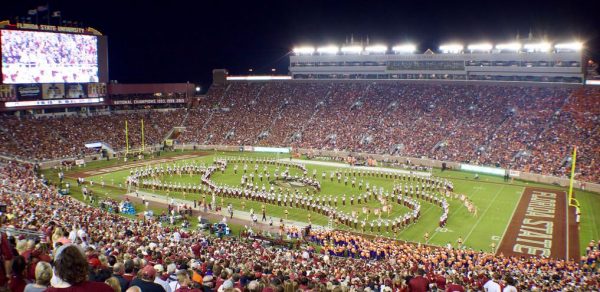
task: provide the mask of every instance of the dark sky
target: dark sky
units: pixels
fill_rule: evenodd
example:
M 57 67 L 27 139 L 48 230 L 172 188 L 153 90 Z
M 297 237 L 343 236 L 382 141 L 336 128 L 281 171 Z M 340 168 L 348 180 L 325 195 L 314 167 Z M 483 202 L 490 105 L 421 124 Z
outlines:
M 226 68 L 233 74 L 247 74 L 250 67 L 257 73 L 269 73 L 273 67 L 281 74 L 287 73 L 287 54 L 294 45 L 306 43 L 317 45 L 333 42 L 341 43 L 353 33 L 355 40 L 370 38 L 371 42 L 382 42 L 391 45 L 405 41 L 415 42 L 421 50 L 438 47 L 440 43 L 451 40 L 500 42 L 513 39 L 518 32 L 525 38 L 531 29 L 535 37 L 547 35 L 550 40 L 565 40 L 580 39 L 585 41 L 594 58 L 598 60 L 600 44 L 600 10 L 593 6 L 594 0 L 539 1 L 535 0 L 507 1 L 379 1 L 374 0 L 318 1 L 303 0 L 253 1 L 202 0 L 190 1 L 167 0 L 157 1 L 121 0 L 117 1 L 49 0 L 50 10 L 60 10 L 64 19 L 79 21 L 108 35 L 110 79 L 123 83 L 146 82 L 190 82 L 210 84 L 212 68 Z M 48 1 L 14 0 L 0 4 L 0 20 L 26 15 L 29 10 Z

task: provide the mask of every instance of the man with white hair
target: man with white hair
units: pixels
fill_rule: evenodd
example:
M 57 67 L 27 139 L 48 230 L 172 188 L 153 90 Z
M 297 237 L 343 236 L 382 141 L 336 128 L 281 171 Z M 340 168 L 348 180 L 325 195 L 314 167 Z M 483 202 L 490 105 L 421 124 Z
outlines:
M 176 274 L 177 268 L 176 264 L 172 263 L 170 263 L 167 267 L 168 278 L 166 280 L 169 284 L 173 282 L 177 282 L 177 279 Z
M 164 272 L 164 268 L 163 265 L 159 264 L 155 265 L 154 266 L 155 271 L 156 269 L 157 275 L 155 278 L 154 282 L 162 286 L 165 290 L 165 292 L 171 292 L 171 289 L 167 281 L 164 280 L 160 277 L 162 276 Z
M 200 292 L 200 290 L 195 288 L 192 288 L 193 284 L 187 271 L 185 270 L 181 270 L 177 272 L 177 281 L 171 282 L 169 285 L 172 291 L 191 292 Z

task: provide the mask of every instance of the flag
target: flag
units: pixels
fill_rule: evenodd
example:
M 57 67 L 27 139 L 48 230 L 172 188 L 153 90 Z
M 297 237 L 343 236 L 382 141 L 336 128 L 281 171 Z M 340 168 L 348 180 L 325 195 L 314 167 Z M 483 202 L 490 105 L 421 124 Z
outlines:
M 43 12 L 48 10 L 48 6 L 46 5 L 41 5 L 43 6 L 38 6 L 37 9 L 38 12 Z
M 36 15 L 37 14 L 37 10 L 35 9 L 30 10 L 28 11 L 28 15 Z
M 54 17 L 61 17 L 61 11 L 54 11 L 51 16 Z

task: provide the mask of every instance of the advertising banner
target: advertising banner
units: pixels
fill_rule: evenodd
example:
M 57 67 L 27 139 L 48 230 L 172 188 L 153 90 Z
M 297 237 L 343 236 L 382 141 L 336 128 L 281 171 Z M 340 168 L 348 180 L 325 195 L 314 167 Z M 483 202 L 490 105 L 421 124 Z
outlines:
M 17 95 L 18 100 L 31 100 L 40 99 L 42 94 L 41 89 L 41 85 L 37 84 L 18 84 L 20 85 L 16 85 L 16 89 Z
M 480 173 L 489 174 L 493 175 L 504 176 L 507 170 L 500 168 L 487 167 L 474 165 L 465 164 L 461 164 L 460 166 L 461 170 Z
M 15 101 L 17 97 L 17 95 L 15 86 L 11 85 L 4 84 L 0 84 L 0 102 L 6 102 Z

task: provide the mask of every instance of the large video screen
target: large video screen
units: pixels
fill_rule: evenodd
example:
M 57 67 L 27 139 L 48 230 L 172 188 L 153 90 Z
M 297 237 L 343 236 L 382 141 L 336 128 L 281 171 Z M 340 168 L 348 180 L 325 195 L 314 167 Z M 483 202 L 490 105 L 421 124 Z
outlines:
M 41 83 L 80 83 L 99 82 L 98 63 L 98 41 L 96 36 L 90 35 L 73 34 L 15 30 L 0 30 L 0 40 L 2 60 L 2 83 L 6 84 Z

